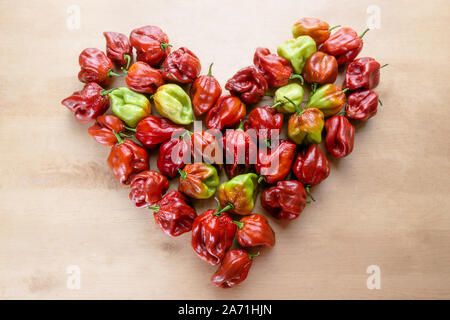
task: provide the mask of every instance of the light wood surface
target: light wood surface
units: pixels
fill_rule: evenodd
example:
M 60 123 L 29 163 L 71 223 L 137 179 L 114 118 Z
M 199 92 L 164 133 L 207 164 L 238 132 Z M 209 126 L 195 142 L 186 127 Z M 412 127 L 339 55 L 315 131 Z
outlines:
M 449 100 L 449 1 L 241 1 L 156 1 L 16 1 L 0 1 L 0 151 L 0 299 L 96 298 L 183 299 L 319 299 L 450 298 L 450 196 Z M 109 149 L 96 143 L 87 133 L 88 125 L 79 125 L 59 101 L 83 86 L 77 79 L 79 53 L 86 47 L 105 48 L 102 31 L 118 31 L 128 34 L 134 28 L 148 24 L 160 26 L 166 31 L 174 47 L 187 46 L 200 57 L 205 72 L 210 62 L 215 61 L 214 73 L 222 84 L 240 68 L 251 64 L 255 47 L 262 46 L 275 50 L 278 44 L 291 37 L 291 24 L 301 16 L 321 17 L 332 25 L 341 24 L 361 31 L 366 28 L 368 5 L 377 5 L 380 10 L 381 26 L 366 34 L 362 56 L 371 56 L 390 66 L 382 70 L 381 85 L 376 89 L 384 103 L 375 118 L 357 128 L 354 151 L 348 158 L 332 162 L 330 177 L 313 190 L 316 202 L 308 206 L 299 219 L 285 224 L 269 218 L 277 236 L 277 245 L 256 259 L 246 281 L 235 289 L 221 290 L 210 285 L 209 278 L 216 269 L 199 260 L 190 248 L 190 233 L 175 239 L 168 238 L 156 227 L 149 211 L 136 209 L 128 198 L 128 189 L 115 183 L 106 162 Z M 366 285 L 369 265 L 379 265 L 381 272 L 381 290 L 369 290 Z M 66 287 L 69 265 L 80 266 L 82 288 L 73 291 Z M 74 12 L 71 4 L 80 8 L 80 29 L 69 30 L 67 23 Z M 199 213 L 215 204 L 212 200 L 195 202 Z M 157 167 L 153 155 L 150 167 Z M 255 212 L 263 212 L 258 203 Z

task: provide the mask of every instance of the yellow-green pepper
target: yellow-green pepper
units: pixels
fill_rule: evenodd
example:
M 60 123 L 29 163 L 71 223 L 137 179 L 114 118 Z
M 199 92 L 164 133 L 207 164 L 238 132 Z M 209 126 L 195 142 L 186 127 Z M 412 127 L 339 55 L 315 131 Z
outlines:
M 146 117 L 150 115 L 151 110 L 151 106 L 149 101 L 143 94 L 137 93 L 133 91 L 126 87 L 121 87 L 111 91 L 108 95 L 109 96 L 112 109 L 114 115 L 126 123 L 130 127 L 136 127 L 139 121 Z
M 175 84 L 165 84 L 167 85 L 160 86 L 156 92 L 153 98 L 156 108 L 160 115 L 168 119 L 177 124 L 187 125 L 193 122 L 193 111 L 191 102 L 190 98 L 183 89 L 179 86 Z
M 312 37 L 306 35 L 292 39 L 288 40 L 277 48 L 278 55 L 282 57 L 291 62 L 291 64 L 294 69 L 295 73 L 301 74 L 304 66 L 309 57 L 316 52 L 316 43 Z
M 253 173 L 239 175 L 228 181 L 221 184 L 218 190 L 218 197 L 221 206 L 231 208 L 227 210 L 230 213 L 242 215 L 247 215 L 251 213 L 254 207 L 256 198 L 258 182 L 257 181 L 259 176 Z
M 346 90 L 343 91 L 340 87 L 333 84 L 327 84 L 322 86 L 313 93 L 310 97 L 306 106 L 306 108 L 316 108 L 322 111 L 325 117 L 336 115 L 344 107 L 346 99 L 345 92 Z
M 303 102 L 304 91 L 301 85 L 295 83 L 291 83 L 276 89 L 274 96 L 274 105 L 270 108 L 275 108 L 276 106 L 278 112 L 285 113 L 293 113 L 297 111 L 294 107 L 285 97 L 287 97 L 295 103 L 295 104 L 299 105 Z

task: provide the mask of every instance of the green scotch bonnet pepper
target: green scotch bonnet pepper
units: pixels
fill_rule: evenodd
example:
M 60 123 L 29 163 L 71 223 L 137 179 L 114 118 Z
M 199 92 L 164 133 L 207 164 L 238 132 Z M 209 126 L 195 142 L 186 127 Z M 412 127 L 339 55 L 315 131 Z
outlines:
M 160 115 L 168 119 L 177 124 L 186 125 L 193 123 L 193 110 L 190 98 L 186 92 L 179 86 L 175 84 L 166 84 L 159 87 L 155 94 L 153 98 L 156 108 Z
M 128 126 L 132 127 L 136 127 L 140 120 L 150 115 L 151 109 L 150 101 L 142 94 L 134 92 L 126 87 L 119 87 L 121 88 L 114 89 L 108 94 L 111 102 L 113 114 L 120 119 L 125 122 Z
M 301 74 L 304 66 L 309 57 L 317 51 L 315 42 L 313 38 L 309 36 L 305 35 L 297 38 L 288 40 L 282 44 L 278 46 L 277 51 L 278 55 L 282 57 L 291 62 L 291 64 L 294 69 L 295 73 Z

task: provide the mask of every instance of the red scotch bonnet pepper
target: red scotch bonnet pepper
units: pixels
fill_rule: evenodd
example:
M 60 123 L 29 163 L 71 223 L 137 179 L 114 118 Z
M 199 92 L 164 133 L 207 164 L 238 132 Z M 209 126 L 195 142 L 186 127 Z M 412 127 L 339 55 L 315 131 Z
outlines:
M 257 214 L 251 214 L 251 215 L 242 217 L 239 221 L 232 221 L 238 226 L 237 233 L 237 237 L 239 244 L 243 247 L 263 246 L 272 247 L 275 245 L 275 234 L 269 224 L 267 220 L 263 215 Z
M 336 115 L 326 120 L 325 125 L 326 132 L 325 145 L 328 152 L 335 157 L 340 158 L 346 157 L 352 152 L 354 144 L 354 137 L 355 129 L 348 119 L 341 115 Z
M 293 70 L 289 61 L 275 54 L 271 53 L 269 49 L 265 48 L 257 48 L 254 56 L 253 63 L 257 68 L 263 75 L 267 82 L 269 86 L 274 87 L 279 87 L 287 85 L 293 72 Z
M 206 117 L 206 126 L 210 129 L 214 129 L 221 130 L 225 128 L 231 127 L 235 125 L 245 118 L 246 112 L 246 107 L 244 103 L 237 97 L 232 95 L 227 95 L 219 98 L 214 107 L 209 110 Z
M 191 157 L 191 142 L 190 137 L 185 137 L 191 135 L 187 130 L 185 133 L 181 134 L 179 138 L 174 137 L 160 145 L 159 154 L 157 161 L 157 168 L 162 174 L 171 178 L 178 174 L 178 170 L 183 168 L 188 161 Z
M 225 88 L 233 94 L 240 96 L 241 100 L 245 103 L 250 104 L 254 104 L 260 101 L 265 94 L 268 88 L 267 82 L 262 73 L 258 71 L 255 67 L 251 66 L 239 70 L 232 78 L 227 81 Z
M 154 94 L 159 87 L 164 84 L 164 81 L 160 70 L 155 69 L 143 62 L 135 62 L 130 68 L 126 73 L 127 73 L 125 80 L 128 87 L 132 90 L 138 92 L 150 94 Z
M 266 150 L 262 148 L 258 151 L 258 158 L 255 167 L 257 173 L 263 176 L 265 181 L 270 184 L 280 181 L 286 178 L 291 168 L 294 158 L 294 153 L 296 148 L 295 144 L 287 140 L 280 140 L 278 145 L 274 146 L 270 149 Z
M 95 82 L 100 85 L 108 85 L 111 81 L 111 77 L 116 76 L 120 76 L 113 71 L 113 64 L 110 58 L 107 57 L 105 53 L 98 49 L 94 48 L 88 48 L 83 50 L 79 56 L 79 64 L 81 69 L 78 75 L 79 80 L 84 83 Z
M 136 137 L 138 141 L 148 149 L 152 149 L 163 143 L 167 141 L 175 134 L 180 132 L 184 132 L 186 130 L 181 126 L 175 125 L 174 123 L 167 119 L 154 116 L 148 116 L 139 122 L 136 128 Z
M 213 64 L 211 63 L 208 74 L 200 76 L 194 81 L 190 90 L 190 95 L 192 102 L 194 113 L 197 117 L 205 113 L 211 109 L 221 95 L 222 91 L 220 84 L 212 74 L 211 68 Z
M 117 133 L 121 137 L 126 137 L 130 138 L 131 136 L 124 134 L 125 127 L 122 121 L 118 118 L 112 115 L 101 115 L 96 118 L 96 122 L 88 129 L 88 133 L 99 143 L 106 146 L 113 146 L 118 143 L 116 135 Z
M 144 171 L 134 176 L 131 181 L 130 186 L 130 192 L 129 197 L 131 201 L 135 203 L 136 207 L 145 207 L 153 204 L 159 201 L 167 191 L 169 186 L 169 182 L 167 178 L 156 171 L 148 170 L 149 171 Z
M 316 144 L 311 144 L 310 146 L 302 150 L 297 156 L 293 166 L 293 171 L 295 175 L 300 182 L 305 185 L 316 185 L 328 177 L 330 171 L 330 167 L 329 163 L 327 159 L 320 149 Z
M 126 70 L 131 62 L 132 54 L 132 47 L 127 36 L 121 33 L 115 32 L 104 32 L 103 34 L 106 40 L 106 53 L 109 58 L 120 66 L 125 67 Z
M 182 47 L 169 54 L 164 63 L 164 69 L 163 76 L 165 80 L 181 83 L 192 83 L 198 76 L 201 70 L 201 66 L 200 61 L 196 55 L 191 51 L 184 47 Z
M 346 111 L 346 117 L 351 119 L 365 121 L 376 115 L 379 99 L 377 93 L 369 89 L 357 91 L 349 95 L 345 109 Z
M 137 61 L 142 61 L 152 66 L 159 66 L 165 59 L 170 52 L 170 46 L 168 37 L 158 26 L 145 26 L 133 30 L 130 35 L 130 42 L 132 46 L 136 49 L 137 57 Z
M 359 89 L 371 89 L 375 88 L 379 84 L 380 76 L 380 65 L 375 59 L 368 57 L 360 58 L 356 60 L 349 64 L 346 70 L 345 74 L 345 78 L 343 88 L 347 88 L 352 91 Z

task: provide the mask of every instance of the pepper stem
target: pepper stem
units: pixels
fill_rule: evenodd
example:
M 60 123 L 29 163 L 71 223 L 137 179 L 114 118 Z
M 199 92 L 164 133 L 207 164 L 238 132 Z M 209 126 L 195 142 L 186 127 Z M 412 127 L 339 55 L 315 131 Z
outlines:
M 242 131 L 243 130 L 243 126 L 244 124 L 243 120 L 240 120 L 240 122 L 238 128 L 235 130 L 241 130 Z
M 270 149 L 271 145 L 271 140 L 270 139 L 266 139 L 265 144 L 266 142 L 267 147 L 269 147 Z
M 187 130 L 182 134 L 181 133 L 180 139 L 184 139 L 186 136 L 186 134 L 189 138 L 192 134 L 193 133 Z
M 304 79 L 301 75 L 297 74 L 294 74 L 293 72 L 289 78 L 290 80 L 295 79 L 299 79 L 301 83 L 302 86 L 304 83 Z
M 164 42 L 161 42 L 160 45 L 161 49 L 164 50 L 168 47 L 172 47 L 172 45 Z
M 238 221 L 233 220 L 232 223 L 233 223 L 240 229 L 242 229 L 244 225 L 244 222 Z
M 346 93 L 349 89 L 350 88 L 346 88 L 341 91 L 344 93 Z
M 136 128 L 132 128 L 125 125 L 124 124 L 125 129 L 129 131 L 136 132 Z
M 133 136 L 134 135 L 128 135 L 121 132 L 119 132 L 120 137 L 125 138 L 131 139 Z
M 248 255 L 250 259 L 254 259 L 253 258 L 260 255 L 260 252 L 258 252 L 253 254 L 249 253 L 249 255 Z
M 220 214 L 234 208 L 234 205 L 230 203 L 228 203 L 225 207 L 219 210 L 219 209 L 212 215 L 216 216 L 220 216 Z
M 211 63 L 209 67 L 208 74 L 207 73 L 208 76 L 212 76 L 212 67 L 214 63 Z
M 303 110 L 295 103 L 289 98 L 286 96 L 283 97 L 290 102 L 295 108 L 297 115 L 300 115 L 306 111 L 304 110 Z
M 317 82 L 314 82 L 311 87 L 312 91 L 312 95 L 313 94 L 316 92 L 318 84 Z
M 307 194 L 311 199 L 312 201 L 316 201 L 315 200 L 310 191 L 310 187 L 311 187 L 310 185 L 306 185 L 305 188 L 305 190 Z
M 119 88 L 111 88 L 113 89 L 109 89 L 101 90 L 100 93 L 101 96 L 104 96 L 117 89 Z
M 156 212 L 158 212 L 160 207 L 158 206 L 151 206 L 147 207 L 147 208 Z
M 107 72 L 107 76 L 110 77 L 121 77 L 125 75 L 121 75 L 116 73 L 111 69 Z
M 270 107 L 268 108 L 272 109 L 277 107 L 278 106 L 283 104 L 283 102 L 281 101 L 279 101 L 277 102 Z
M 261 175 L 260 177 L 259 175 L 258 181 L 257 179 L 258 184 L 265 180 L 265 176 Z
M 188 174 L 180 169 L 178 169 L 178 171 L 180 175 L 181 180 L 184 180 L 186 177 L 187 175 Z
M 382 100 L 380 99 L 378 99 L 378 101 L 381 107 L 382 106 L 383 106 Z
M 128 54 L 124 54 L 124 58 L 127 62 L 125 70 L 122 71 L 124 71 L 129 69 L 130 64 L 131 60 L 131 56 Z
M 328 30 L 331 31 L 337 28 L 341 27 L 341 25 L 337 25 L 332 27 L 331 28 L 330 26 Z
M 358 36 L 361 38 L 363 38 L 366 33 L 371 29 L 367 28 L 361 35 Z
M 116 134 L 115 130 L 112 130 L 112 131 L 116 138 L 118 142 L 117 141 L 117 145 L 121 145 L 124 141 L 121 136 L 117 133 Z
M 385 67 L 389 65 L 387 64 L 385 64 L 381 66 L 380 69 Z
M 153 99 L 155 95 L 156 94 L 153 94 L 149 96 L 149 99 Z

